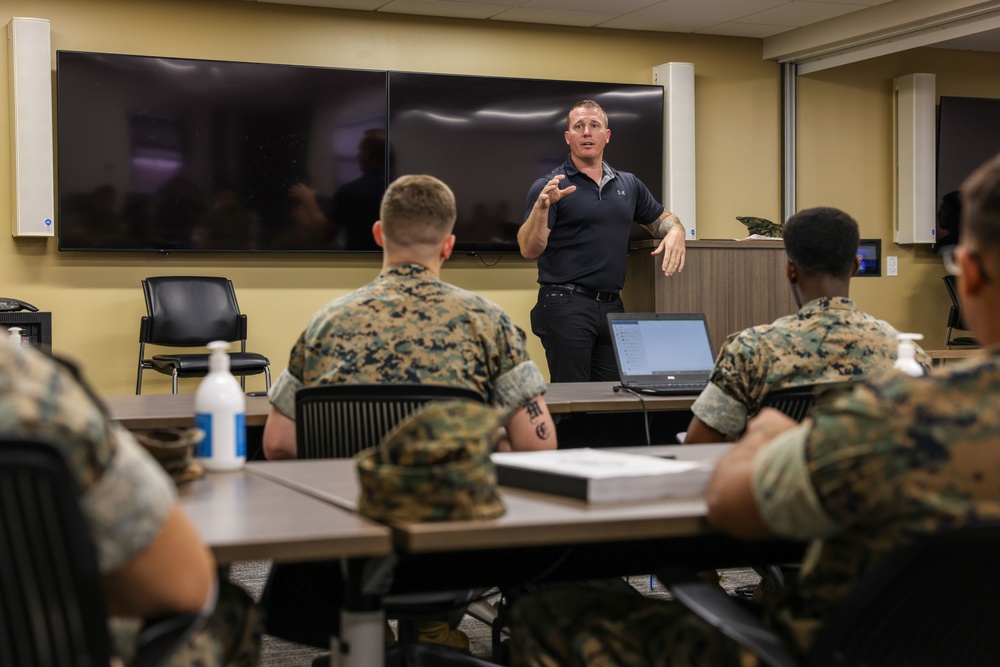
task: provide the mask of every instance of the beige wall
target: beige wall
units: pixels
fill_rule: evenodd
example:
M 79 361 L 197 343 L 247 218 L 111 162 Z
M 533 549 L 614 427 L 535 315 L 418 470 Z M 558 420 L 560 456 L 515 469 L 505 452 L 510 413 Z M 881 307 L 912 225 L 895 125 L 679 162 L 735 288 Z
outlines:
M 746 234 L 735 215 L 754 215 L 777 220 L 780 214 L 780 71 L 775 63 L 762 61 L 759 40 L 625 31 L 578 29 L 511 23 L 450 20 L 223 0 L 6 0 L 0 10 L 0 20 L 5 26 L 13 15 L 50 19 L 53 50 L 63 49 L 361 68 L 639 83 L 650 83 L 652 66 L 671 61 L 694 62 L 696 74 L 698 225 L 700 238 L 732 238 Z M 55 240 L 15 239 L 0 231 L 0 294 L 24 299 L 54 313 L 55 351 L 81 361 L 100 394 L 128 394 L 134 390 L 138 320 L 145 313 L 138 280 L 147 275 L 196 273 L 229 275 L 236 285 L 242 309 L 249 315 L 251 347 L 270 357 L 276 373 L 285 366 L 288 350 L 305 319 L 321 304 L 370 280 L 379 271 L 378 259 L 338 256 L 125 255 L 58 253 Z M 976 56 L 927 50 L 801 78 L 799 160 L 800 205 L 830 204 L 844 207 L 859 217 L 864 235 L 883 238 L 883 253 L 900 255 L 900 277 L 859 280 L 854 291 L 865 308 L 905 330 L 923 331 L 938 347 L 946 309 L 937 267 L 929 253 L 891 245 L 891 190 L 890 79 L 948 61 L 947 75 L 970 80 Z M 534 297 L 535 264 L 505 255 L 494 267 L 470 258 L 456 258 L 445 268 L 445 279 L 489 297 L 505 308 L 525 331 Z M 8 229 L 11 176 L 7 132 L 0 134 L 0 221 Z M 166 381 L 149 373 L 148 391 L 169 391 Z M 9 102 L 0 101 L 0 127 L 9 125 Z M 531 355 L 543 361 L 541 346 L 529 333 Z M 484 158 L 483 169 L 504 168 Z M 7 53 L 2 51 L 0 68 L 7 73 Z M 934 296 L 925 303 L 914 298 L 925 292 Z M 537 174 L 525 174 L 525 188 Z
M 564 29 L 508 23 L 447 20 L 243 2 L 239 0 L 143 0 L 5 0 L 0 19 L 5 26 L 13 15 L 50 19 L 53 50 L 79 50 L 361 68 L 639 83 L 651 83 L 652 67 L 670 61 L 688 61 L 696 64 L 699 216 L 702 235 L 735 236 L 742 232 L 732 216 L 743 214 L 777 216 L 779 209 L 779 93 L 777 65 L 761 61 L 758 40 L 681 36 L 637 32 Z M 138 280 L 147 275 L 197 273 L 228 275 L 235 282 L 242 310 L 249 315 L 251 346 L 271 358 L 276 373 L 286 365 L 288 350 L 308 316 L 324 302 L 368 282 L 379 271 L 378 259 L 335 256 L 293 257 L 85 254 L 57 252 L 55 240 L 15 239 L 0 231 L 0 294 L 24 299 L 54 313 L 54 348 L 81 361 L 99 393 L 110 395 L 133 393 L 139 317 L 145 312 Z M 460 257 L 447 265 L 444 278 L 499 302 L 526 331 L 536 278 L 534 263 L 505 255 L 495 266 Z M 10 195 L 9 142 L 6 132 L 0 135 L 0 214 L 6 230 Z M 170 391 L 165 381 L 148 373 L 149 391 Z M 0 105 L 0 125 L 7 127 L 9 108 L 6 97 Z M 529 334 L 532 356 L 543 361 L 541 345 Z M 483 169 L 504 168 L 484 157 Z M 539 174 L 524 174 L 526 188 Z
M 798 207 L 833 205 L 847 210 L 858 219 L 863 237 L 882 239 L 882 256 L 895 255 L 899 258 L 899 276 L 857 279 L 852 283 L 852 294 L 859 306 L 903 330 L 923 333 L 925 348 L 942 348 L 950 302 L 941 279 L 944 273 L 939 260 L 928 245 L 898 245 L 893 242 L 893 177 L 892 78 L 921 71 L 935 74 L 937 96 L 1000 97 L 1000 55 L 925 48 L 892 55 L 799 77 L 798 104 Z

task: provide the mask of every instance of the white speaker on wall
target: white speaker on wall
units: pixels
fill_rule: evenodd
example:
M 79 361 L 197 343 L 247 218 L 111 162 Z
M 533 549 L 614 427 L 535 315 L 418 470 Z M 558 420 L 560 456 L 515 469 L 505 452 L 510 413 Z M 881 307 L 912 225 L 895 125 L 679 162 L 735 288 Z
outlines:
M 936 115 L 936 91 L 934 74 L 918 73 L 898 77 L 893 80 L 895 193 L 894 198 L 895 220 L 895 243 L 900 244 L 934 243 L 936 210 L 936 141 L 935 137 Z
M 694 68 L 693 63 L 672 62 L 653 67 L 653 83 L 664 86 L 664 129 L 663 146 L 664 152 L 663 205 L 678 216 L 686 228 L 688 240 L 697 238 L 696 227 L 695 121 Z
M 54 175 L 50 30 L 49 20 L 43 19 L 14 17 L 8 25 L 8 46 L 12 172 L 12 235 L 18 236 L 50 237 L 54 232 Z

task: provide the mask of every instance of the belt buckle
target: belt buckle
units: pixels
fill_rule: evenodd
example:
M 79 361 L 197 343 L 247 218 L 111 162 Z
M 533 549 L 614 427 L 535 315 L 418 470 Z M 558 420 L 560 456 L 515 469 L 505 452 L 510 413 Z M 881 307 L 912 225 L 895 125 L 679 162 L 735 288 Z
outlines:
M 614 293 L 610 292 L 595 292 L 595 300 L 599 302 L 610 302 L 614 297 Z M 605 296 L 607 298 L 601 298 Z

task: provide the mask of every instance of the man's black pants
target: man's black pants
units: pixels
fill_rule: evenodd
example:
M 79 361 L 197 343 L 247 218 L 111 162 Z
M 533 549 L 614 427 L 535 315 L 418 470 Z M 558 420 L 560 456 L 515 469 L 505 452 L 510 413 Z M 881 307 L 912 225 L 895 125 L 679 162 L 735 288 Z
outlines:
M 538 295 L 538 300 L 530 315 L 532 332 L 540 338 L 545 351 L 551 382 L 615 381 L 619 379 L 607 318 L 608 313 L 625 311 L 620 296 L 616 295 L 606 301 L 599 301 L 595 297 L 572 291 L 560 286 L 541 286 Z

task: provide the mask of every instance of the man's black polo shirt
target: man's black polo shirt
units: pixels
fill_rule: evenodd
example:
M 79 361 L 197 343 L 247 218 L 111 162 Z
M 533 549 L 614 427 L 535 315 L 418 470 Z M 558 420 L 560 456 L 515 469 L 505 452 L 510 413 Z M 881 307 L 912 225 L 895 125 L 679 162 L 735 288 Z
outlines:
M 605 181 L 603 188 L 577 169 L 568 156 L 563 165 L 536 181 L 529 190 L 525 215 L 526 221 L 543 186 L 558 174 L 565 174 L 566 178 L 559 184 L 560 189 L 576 184 L 576 191 L 550 206 L 548 223 L 550 231 L 547 247 L 538 259 L 538 282 L 542 284 L 575 284 L 595 291 L 606 292 L 619 292 L 624 284 L 631 223 L 649 224 L 657 220 L 664 210 L 642 182 L 631 173 L 616 170 L 604 163 Z

